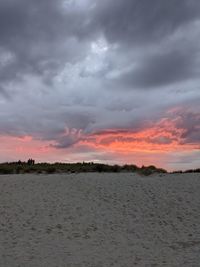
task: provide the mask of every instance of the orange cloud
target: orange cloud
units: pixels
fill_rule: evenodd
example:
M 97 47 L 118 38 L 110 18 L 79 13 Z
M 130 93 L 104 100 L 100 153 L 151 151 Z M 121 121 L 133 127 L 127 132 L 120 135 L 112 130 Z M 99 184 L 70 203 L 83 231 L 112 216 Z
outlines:
M 92 147 L 98 149 L 102 149 L 108 151 L 123 153 L 142 152 L 150 153 L 153 152 L 170 152 L 179 150 L 183 151 L 188 150 L 198 149 L 200 147 L 196 144 L 189 144 L 185 143 L 183 137 L 186 130 L 182 128 L 179 128 L 176 126 L 178 118 L 173 120 L 167 118 L 163 118 L 157 124 L 152 125 L 148 128 L 136 131 L 130 130 L 123 131 L 111 130 L 93 134 L 84 138 L 83 140 L 78 143 L 78 145 L 84 145 Z
M 198 165 L 200 161 L 195 161 L 196 155 L 200 150 L 199 139 L 199 114 L 185 113 L 179 110 L 175 110 L 166 114 L 166 118 L 161 119 L 155 123 L 149 121 L 143 128 L 137 129 L 108 129 L 101 132 L 97 132 L 90 134 L 84 134 L 83 131 L 74 129 L 70 130 L 66 129 L 62 135 L 56 140 L 48 141 L 35 139 L 31 136 L 14 137 L 8 136 L 0 136 L 1 148 L 0 161 L 8 161 L 21 159 L 26 160 L 31 157 L 38 161 L 46 161 L 51 162 L 60 161 L 64 162 L 87 161 L 94 161 L 105 162 L 113 164 L 118 163 L 118 164 L 133 163 L 139 165 L 148 165 L 153 164 L 159 167 L 163 167 L 169 169 L 194 167 Z M 186 165 L 188 161 L 188 167 Z

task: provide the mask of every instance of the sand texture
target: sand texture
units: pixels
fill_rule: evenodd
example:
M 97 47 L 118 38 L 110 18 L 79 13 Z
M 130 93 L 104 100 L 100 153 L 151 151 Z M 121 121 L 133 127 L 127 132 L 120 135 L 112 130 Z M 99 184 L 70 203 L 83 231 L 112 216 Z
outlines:
M 157 175 L 148 177 L 142 177 L 135 174 L 101 174 L 91 173 L 89 174 L 25 175 L 0 176 L 0 267 L 105 267 L 109 266 L 120 267 L 148 266 L 200 267 L 200 174 Z

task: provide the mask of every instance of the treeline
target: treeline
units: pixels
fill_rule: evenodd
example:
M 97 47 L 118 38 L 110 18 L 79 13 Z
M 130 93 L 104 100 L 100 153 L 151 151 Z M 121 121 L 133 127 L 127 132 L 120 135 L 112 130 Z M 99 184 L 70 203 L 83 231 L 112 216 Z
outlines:
M 35 160 L 30 159 L 26 162 L 18 161 L 19 162 L 3 163 L 0 164 L 0 174 L 14 174 L 35 173 L 39 174 L 46 173 L 50 174 L 57 173 L 71 173 L 94 172 L 116 172 L 114 173 L 121 172 L 135 172 L 139 173 L 143 175 L 150 175 L 154 173 L 167 173 L 167 171 L 163 169 L 152 166 L 142 166 L 141 168 L 135 165 L 129 165 L 127 164 L 122 166 L 116 165 L 111 165 L 91 162 L 87 163 L 83 162 L 84 163 L 52 163 L 54 164 L 46 163 L 39 163 L 35 164 Z
M 180 170 L 172 172 L 175 174 L 178 173 L 200 173 L 200 168 L 196 168 L 198 169 L 189 169 L 185 171 Z

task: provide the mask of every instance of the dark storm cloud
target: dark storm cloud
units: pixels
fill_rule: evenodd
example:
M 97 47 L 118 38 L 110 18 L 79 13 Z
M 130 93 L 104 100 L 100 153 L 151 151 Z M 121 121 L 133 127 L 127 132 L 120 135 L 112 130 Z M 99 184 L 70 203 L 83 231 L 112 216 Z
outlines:
M 3 66 L 0 66 L 0 75 L 1 81 L 8 81 L 16 79 L 28 73 L 33 73 L 37 75 L 41 75 L 45 81 L 50 81 L 52 77 L 58 74 L 62 69 L 66 62 L 74 63 L 87 56 L 87 47 L 86 43 L 91 43 L 102 32 L 105 36 L 107 41 L 112 44 L 114 43 L 125 46 L 130 48 L 119 49 L 116 54 L 121 54 L 124 58 L 128 57 L 128 52 L 133 51 L 135 46 L 140 45 L 145 46 L 150 43 L 154 44 L 172 35 L 177 29 L 185 27 L 185 25 L 198 19 L 200 15 L 200 2 L 191 0 L 189 1 L 183 0 L 165 1 L 155 0 L 151 1 L 143 0 L 128 0 L 124 1 L 120 0 L 96 1 L 93 8 L 89 8 L 93 2 L 87 1 L 84 9 L 75 4 L 80 2 L 78 1 L 65 2 L 61 0 L 56 1 L 50 0 L 31 0 L 27 1 L 23 0 L 2 0 L 0 3 L 0 54 L 8 54 L 9 59 L 5 60 Z M 189 76 L 191 71 L 190 69 L 194 56 L 184 52 L 175 51 L 174 48 L 163 55 L 150 54 L 138 59 L 140 61 L 136 70 L 121 76 L 121 82 L 133 88 L 138 87 L 143 88 L 162 85 L 171 82 L 178 81 Z M 108 64 L 106 69 L 99 70 L 98 76 L 104 76 L 110 69 L 114 68 L 114 64 Z M 88 71 L 81 72 L 90 75 Z M 177 42 L 177 46 L 182 45 Z M 144 53 L 141 49 L 140 54 Z M 126 64 L 130 64 L 129 60 Z
M 196 67 L 196 63 L 197 53 L 190 51 L 185 51 L 173 50 L 175 51 L 164 52 L 151 55 L 144 59 L 140 62 L 138 67 L 126 73 L 121 75 L 117 80 L 122 84 L 120 85 L 125 85 L 129 88 L 135 89 L 136 88 L 144 89 L 149 88 L 154 88 L 167 85 L 173 83 L 197 77 L 200 72 L 200 70 L 197 71 Z
M 193 0 L 171 0 L 167 1 L 163 0 L 154 0 L 150 1 L 146 0 L 104 0 L 102 1 L 97 1 L 97 4 L 94 22 L 103 30 L 107 38 L 111 42 L 123 43 L 131 45 L 140 44 L 144 45 L 150 42 L 156 42 L 165 37 L 172 34 L 177 28 L 184 26 L 188 23 L 199 18 L 200 12 L 200 5 L 199 1 Z
M 79 32 L 81 27 L 81 23 L 84 18 L 85 14 L 79 12 L 79 10 L 73 9 L 68 10 L 67 8 L 62 7 L 63 1 L 44 0 L 38 1 L 40 0 L 2 0 L 0 3 L 0 54 L 4 55 L 7 54 L 7 59 L 5 58 L 3 65 L 0 65 L 0 75 L 1 81 L 8 81 L 20 78 L 20 75 L 24 75 L 28 73 L 33 73 L 37 75 L 46 76 L 50 77 L 58 73 L 63 64 L 67 62 L 73 62 L 80 59 L 85 50 L 84 43 L 81 46 L 81 50 L 77 40 L 81 35 Z
M 197 22 L 200 20 L 200 1 L 175 0 L 165 1 L 155 0 L 151 1 L 143 0 L 111 0 L 107 1 L 100 1 L 97 3 L 95 16 L 93 25 L 101 29 L 110 43 L 119 45 L 118 55 L 123 55 L 123 59 L 127 58 L 127 67 L 134 63 L 134 68 L 124 72 L 122 66 L 117 67 L 122 70 L 120 75 L 111 80 L 111 83 L 116 82 L 120 88 L 124 88 L 141 89 L 159 87 L 196 77 L 199 73 L 199 64 L 196 65 L 199 59 L 199 34 L 195 36 L 195 31 L 199 26 Z

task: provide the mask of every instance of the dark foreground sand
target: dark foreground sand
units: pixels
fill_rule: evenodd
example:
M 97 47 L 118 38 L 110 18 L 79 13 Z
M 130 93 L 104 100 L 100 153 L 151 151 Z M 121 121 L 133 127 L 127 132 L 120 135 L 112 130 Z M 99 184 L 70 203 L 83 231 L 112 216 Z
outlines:
M 149 266 L 187 266 L 200 267 L 200 174 L 176 175 L 167 175 L 148 177 L 141 177 L 134 174 L 78 174 L 66 175 L 17 175 L 0 177 L 0 267 L 103 267 L 112 266 L 116 267 Z

